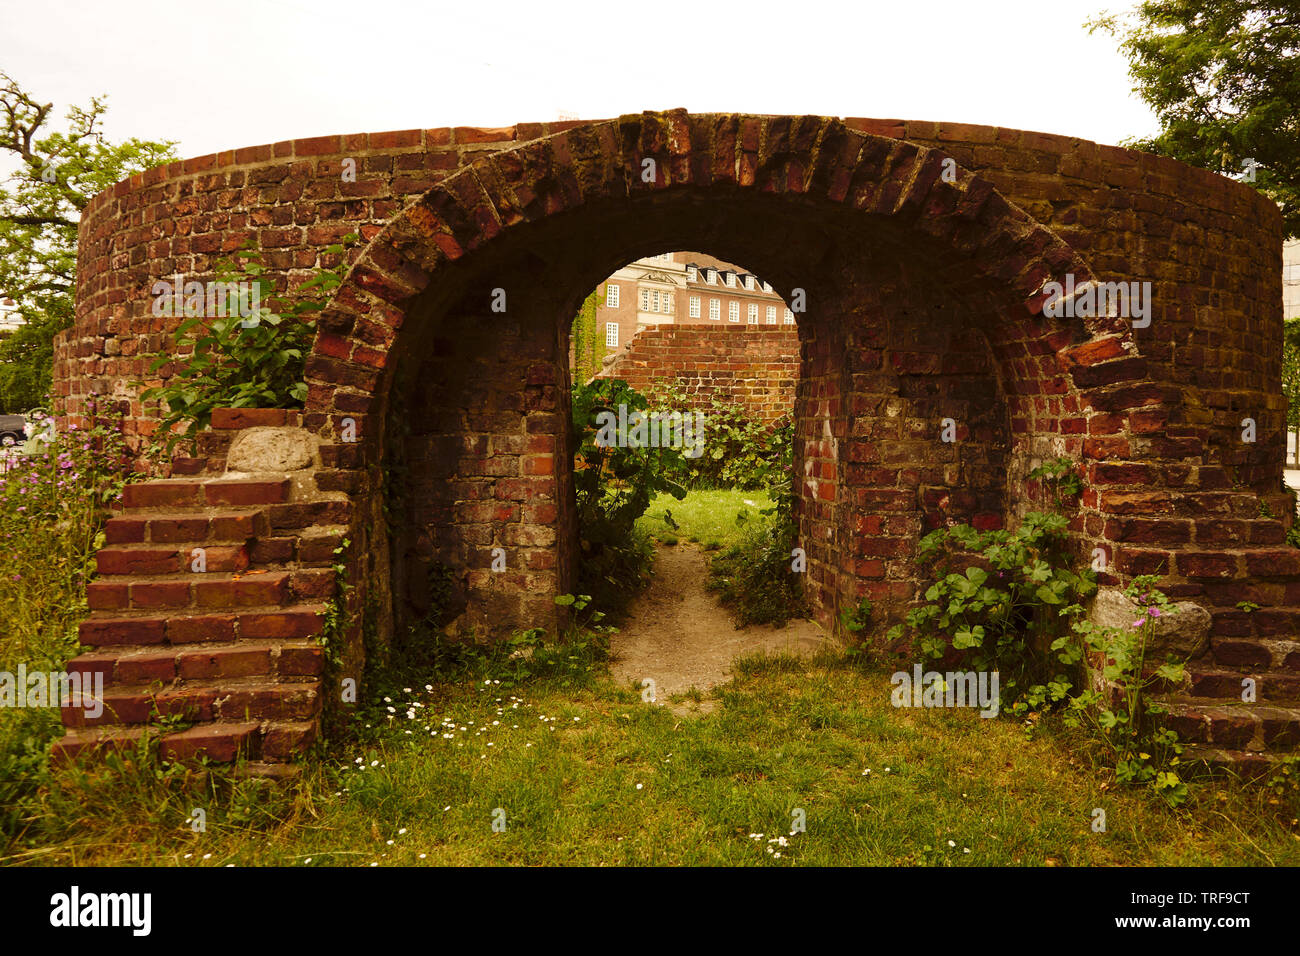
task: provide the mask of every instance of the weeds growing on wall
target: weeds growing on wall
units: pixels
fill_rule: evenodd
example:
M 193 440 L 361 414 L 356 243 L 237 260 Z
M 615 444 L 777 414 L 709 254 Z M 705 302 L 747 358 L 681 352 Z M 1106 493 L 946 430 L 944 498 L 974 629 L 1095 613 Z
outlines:
M 1170 603 L 1154 586 L 1157 576 L 1136 578 L 1127 592 L 1144 610 L 1128 629 L 1100 628 L 1086 619 L 1085 604 L 1098 589 L 1091 569 L 1077 569 L 1066 518 L 1058 512 L 1080 493 L 1083 485 L 1067 458 L 1051 460 L 1030 473 L 1049 510 L 1028 512 L 1015 530 L 980 531 L 964 523 L 940 529 L 921 539 L 917 559 L 928 576 L 923 601 L 907 613 L 906 624 L 893 627 L 887 637 L 894 641 L 910 635 L 921 659 L 953 661 L 981 672 L 1000 672 L 1002 712 L 1033 721 L 1044 712 L 1064 708 L 1066 724 L 1092 728 L 1120 782 L 1146 785 L 1172 806 L 1186 800 L 1186 787 L 1176 771 L 1181 751 L 1174 732 L 1161 726 L 1162 709 L 1149 692 L 1162 682 L 1180 683 L 1183 664 L 1172 660 L 1156 663 L 1148 659 L 1147 647 L 1158 618 L 1170 612 Z M 1102 687 L 1085 687 L 1088 662 L 1099 669 Z
M 144 401 L 159 401 L 163 410 L 158 434 L 164 437 L 166 453 L 170 453 L 180 439 L 191 439 L 210 422 L 212 411 L 218 407 L 300 408 L 308 393 L 303 371 L 316 331 L 315 314 L 322 310 L 343 279 L 347 267 L 317 267 L 312 276 L 293 290 L 291 298 L 276 297 L 256 244 L 251 238 L 229 258 L 218 261 L 214 270 L 220 302 L 219 315 L 187 315 L 174 332 L 171 347 L 152 362 L 149 370 L 155 374 L 171 362 L 175 367 L 166 382 L 142 392 Z M 241 317 L 238 288 L 256 288 L 254 301 L 262 303 L 253 315 Z M 324 248 L 322 255 L 340 257 L 359 237 L 350 233 L 341 243 Z M 186 426 L 181 433 L 174 432 L 178 425 Z

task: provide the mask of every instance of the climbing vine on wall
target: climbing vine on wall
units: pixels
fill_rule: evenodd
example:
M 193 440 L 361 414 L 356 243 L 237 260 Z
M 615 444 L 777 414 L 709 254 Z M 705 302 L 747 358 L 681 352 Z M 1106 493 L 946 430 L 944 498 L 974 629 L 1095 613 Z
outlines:
M 571 338 L 573 347 L 574 381 L 579 384 L 586 382 L 599 372 L 604 354 L 602 341 L 597 332 L 596 314 L 598 308 L 604 304 L 605 296 L 600 291 L 593 291 L 584 300 L 572 323 Z

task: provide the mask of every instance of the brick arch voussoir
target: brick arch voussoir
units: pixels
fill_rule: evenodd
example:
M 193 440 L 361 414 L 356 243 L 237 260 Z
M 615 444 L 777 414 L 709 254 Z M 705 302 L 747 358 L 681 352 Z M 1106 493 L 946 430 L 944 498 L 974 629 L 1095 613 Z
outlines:
M 1088 320 L 1073 331 L 1055 327 L 1042 316 L 1046 285 L 1072 272 L 1077 286 L 1093 280 L 1094 273 L 1084 258 L 1058 235 L 1003 196 L 991 183 L 965 168 L 941 150 L 849 128 L 837 119 L 815 116 L 760 117 L 736 114 L 693 114 L 674 109 L 581 125 L 510 149 L 488 153 L 454 173 L 407 206 L 370 242 L 323 314 L 308 366 L 308 415 L 316 422 L 369 412 L 410 301 L 428 286 L 438 269 L 483 247 L 512 226 L 544 219 L 597 200 L 626 199 L 665 189 L 727 186 L 838 203 L 863 213 L 884 217 L 944 241 L 1022 301 L 1024 335 L 1042 340 L 1076 390 L 1096 386 L 1098 376 L 1140 382 L 1146 370 L 1126 326 L 1106 319 Z M 1118 346 L 1124 352 L 1098 360 L 1088 347 L 1105 352 Z M 655 161 L 653 177 L 643 175 L 647 158 Z

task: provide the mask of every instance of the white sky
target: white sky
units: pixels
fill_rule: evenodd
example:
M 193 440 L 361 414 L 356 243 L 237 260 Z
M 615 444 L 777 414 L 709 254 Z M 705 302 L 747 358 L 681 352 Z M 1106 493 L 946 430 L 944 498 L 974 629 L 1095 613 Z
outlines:
M 0 66 L 41 102 L 54 101 L 58 115 L 100 93 L 109 95 L 106 130 L 111 138 L 177 139 L 181 156 L 314 135 L 456 125 L 495 126 L 555 119 L 561 111 L 597 119 L 650 109 L 810 114 L 966 122 L 1067 134 L 1108 144 L 1157 131 L 1156 119 L 1131 91 L 1125 62 L 1109 34 L 1088 35 L 1083 22 L 1104 9 L 1128 9 L 1133 0 L 926 0 L 902 3 L 867 0 L 754 0 L 741 4 L 496 0 L 423 3 L 419 0 L 5 0 L 0 10 Z

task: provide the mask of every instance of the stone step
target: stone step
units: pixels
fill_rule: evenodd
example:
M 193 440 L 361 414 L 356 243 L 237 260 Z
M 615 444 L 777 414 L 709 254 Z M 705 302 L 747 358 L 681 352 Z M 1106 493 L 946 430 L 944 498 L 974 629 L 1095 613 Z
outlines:
M 116 646 L 79 655 L 68 662 L 67 671 L 102 675 L 105 688 L 162 682 L 169 685 L 179 682 L 234 677 L 319 677 L 324 671 L 323 647 L 311 640 L 273 642 L 249 640 L 237 643 L 198 643 L 182 646 Z
M 250 774 L 280 777 L 285 776 L 286 765 L 275 762 L 288 760 L 311 745 L 318 733 L 318 721 L 219 721 L 201 724 L 187 730 L 161 735 L 160 752 L 168 760 L 190 760 L 202 756 L 217 763 L 229 763 L 242 756 L 250 759 Z M 147 730 L 140 726 L 102 725 L 91 727 L 70 728 L 52 747 L 52 757 L 62 763 L 104 749 L 123 749 L 137 745 Z
M 123 491 L 123 508 L 127 515 L 227 506 L 240 507 L 285 503 L 289 501 L 291 483 L 288 478 L 188 478 L 163 479 L 127 484 Z
M 96 649 L 113 648 L 117 653 L 159 649 L 160 645 L 184 646 L 241 641 L 305 640 L 319 636 L 323 631 L 328 605 L 320 603 L 283 606 L 259 605 L 236 608 L 216 607 L 201 613 L 192 608 L 163 610 L 93 612 L 80 624 L 79 637 L 82 644 Z
M 77 728 L 105 725 L 144 725 L 159 718 L 175 718 L 201 725 L 216 721 L 241 722 L 267 720 L 311 721 L 317 718 L 321 702 L 321 682 L 318 678 L 272 679 L 260 675 L 247 678 L 232 677 L 203 681 L 185 681 L 162 689 L 152 682 L 104 688 L 101 713 L 90 714 L 84 706 L 60 708 L 64 726 Z
M 101 576 L 131 576 L 188 573 L 198 576 L 220 572 L 242 572 L 250 567 L 249 549 L 245 544 L 231 545 L 206 544 L 192 546 L 145 544 L 108 545 L 96 553 L 97 572 Z
M 1222 749 L 1252 752 L 1285 751 L 1300 745 L 1300 704 L 1283 706 L 1267 703 L 1243 703 L 1238 699 L 1195 699 L 1180 694 L 1156 698 L 1168 711 L 1164 718 L 1166 725 L 1177 732 L 1181 742 L 1208 745 Z
M 1245 687 L 1242 680 L 1249 677 L 1255 681 L 1255 695 L 1257 700 L 1300 705 L 1300 673 L 1281 672 L 1264 669 L 1234 669 L 1227 667 L 1217 667 L 1197 661 L 1189 664 L 1186 670 L 1188 678 L 1187 695 L 1198 698 L 1239 699 Z
M 332 567 L 312 567 L 293 570 L 253 570 L 239 573 L 219 572 L 200 574 L 187 572 L 169 575 L 123 576 L 97 579 L 87 584 L 87 600 L 91 610 L 148 610 L 193 608 L 206 609 L 309 603 L 328 598 L 333 594 L 335 573 Z
M 198 546 L 211 543 L 228 544 L 245 544 L 251 539 L 269 535 L 271 529 L 268 511 L 262 507 L 200 514 L 181 512 L 155 514 L 147 516 L 118 516 L 108 519 L 105 525 L 106 542 L 110 545 L 131 544 L 169 544 Z

